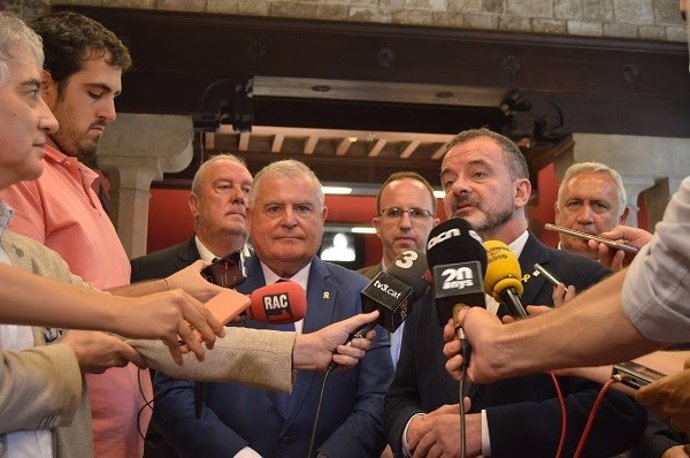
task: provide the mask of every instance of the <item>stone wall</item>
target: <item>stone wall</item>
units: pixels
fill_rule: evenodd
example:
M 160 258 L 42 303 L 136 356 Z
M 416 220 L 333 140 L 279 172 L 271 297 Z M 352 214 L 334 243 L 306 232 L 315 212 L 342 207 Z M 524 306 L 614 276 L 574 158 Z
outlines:
M 457 28 L 498 30 L 605 37 L 613 37 L 680 42 L 686 41 L 687 33 L 679 13 L 678 0 L 319 0 L 114 0 L 0 0 L 5 7 L 29 19 L 48 12 L 51 4 L 69 4 L 95 6 L 200 12 L 362 22 L 406 24 Z

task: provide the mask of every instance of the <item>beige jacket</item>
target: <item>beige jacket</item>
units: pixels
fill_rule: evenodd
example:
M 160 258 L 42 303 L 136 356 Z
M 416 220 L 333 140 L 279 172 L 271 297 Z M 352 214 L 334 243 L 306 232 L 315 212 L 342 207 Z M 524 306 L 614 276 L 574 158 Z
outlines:
M 33 328 L 35 348 L 19 352 L 8 352 L 0 350 L 0 358 L 3 364 L 0 374 L 0 458 L 7 457 L 5 433 L 19 429 L 37 429 L 54 428 L 54 452 L 57 457 L 91 457 L 93 453 L 90 413 L 83 378 L 73 351 L 66 344 L 45 345 L 42 328 Z M 62 282 L 89 287 L 81 278 L 70 273 L 68 266 L 55 252 L 32 240 L 6 230 L 0 243 L 7 253 L 14 267 Z M 31 294 L 21 291 L 17 294 Z

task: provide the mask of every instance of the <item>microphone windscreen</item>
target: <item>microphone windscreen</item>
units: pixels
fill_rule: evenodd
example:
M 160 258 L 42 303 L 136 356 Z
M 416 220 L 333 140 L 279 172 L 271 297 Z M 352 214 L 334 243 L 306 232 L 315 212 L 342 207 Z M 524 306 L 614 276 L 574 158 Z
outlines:
M 305 290 L 298 284 L 290 281 L 284 281 L 271 284 L 255 290 L 251 295 L 251 306 L 247 311 L 247 318 L 263 322 L 280 324 L 283 323 L 292 323 L 300 320 L 305 316 L 307 303 Z
M 484 288 L 487 294 L 493 296 L 496 300 L 500 301 L 501 293 L 506 289 L 511 287 L 515 289 L 518 295 L 521 295 L 523 291 L 521 268 L 517 257 L 514 253 L 505 243 L 495 240 L 491 240 L 484 243 L 486 249 L 488 261 L 484 282 Z
M 438 265 L 477 261 L 481 264 L 482 271 L 486 269 L 487 259 L 486 251 L 483 246 L 481 237 L 473 230 L 471 226 L 466 220 L 459 218 L 453 218 L 442 223 L 432 229 L 429 235 L 427 246 L 427 256 L 428 264 L 431 269 Z
M 387 273 L 401 281 L 412 288 L 412 300 L 415 301 L 424 296 L 430 284 L 430 276 L 427 266 L 427 258 L 424 253 L 416 250 L 405 250 L 395 259 L 387 269 Z

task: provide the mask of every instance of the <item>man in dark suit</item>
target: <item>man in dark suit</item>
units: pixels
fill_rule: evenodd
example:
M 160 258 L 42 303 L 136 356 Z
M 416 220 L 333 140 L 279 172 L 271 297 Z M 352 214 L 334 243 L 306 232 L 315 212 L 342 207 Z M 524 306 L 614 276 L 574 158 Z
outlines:
M 485 129 L 461 132 L 450 142 L 442 163 L 441 180 L 445 192 L 444 205 L 447 216 L 466 219 L 485 240 L 498 240 L 508 244 L 518 257 L 523 272 L 531 272 L 534 263 L 540 263 L 562 281 L 581 291 L 609 273 L 594 261 L 566 252 L 547 248 L 528 232 L 525 210 L 531 190 L 526 163 L 518 147 L 509 139 Z M 431 295 L 426 295 L 427 307 L 417 307 L 408 320 L 396 376 L 386 398 L 386 426 L 389 442 L 400 457 L 412 451 L 415 456 L 438 455 L 457 456 L 460 444 L 458 397 L 458 385 L 445 370 L 442 329 L 434 309 Z M 550 378 L 546 374 L 518 377 L 488 385 L 471 385 L 466 392 L 472 403 L 467 417 L 467 456 L 481 455 L 519 457 L 555 456 L 561 425 L 559 407 Z M 646 418 L 644 411 L 630 399 L 619 393 L 607 393 L 583 453 L 588 456 L 611 456 L 629 449 L 642 434 Z M 559 382 L 564 393 L 568 420 L 563 456 L 572 456 L 600 386 L 579 379 L 560 376 Z M 542 276 L 526 278 L 522 301 L 526 304 L 553 305 L 552 288 Z
M 311 371 L 298 372 L 291 396 L 286 398 L 269 391 L 230 384 L 205 384 L 203 408 L 199 419 L 195 416 L 192 383 L 157 374 L 155 384 L 158 418 L 164 434 L 182 456 L 302 457 L 307 454 L 319 402 L 321 407 L 313 451 L 320 457 L 369 457 L 378 455 L 383 448 L 383 397 L 392 377 L 387 336 L 379 328 L 379 335 L 359 365 L 351 370 L 333 373 L 325 380 L 324 375 Z M 258 172 L 250 194 L 247 214 L 252 242 L 257 254 L 247 261 L 247 279 L 237 290 L 245 292 L 284 279 L 299 283 L 306 289 L 308 306 L 305 318 L 294 326 L 297 332 L 311 332 L 361 311 L 360 290 L 368 283 L 361 275 L 317 258 L 327 211 L 319 181 L 309 168 L 297 161 L 278 161 Z M 246 320 L 244 326 L 288 331 L 292 325 L 272 325 Z M 319 401 L 319 393 L 324 380 L 326 384 L 323 400 Z
M 194 222 L 195 237 L 172 247 L 132 260 L 132 282 L 165 277 L 191 264 L 198 259 L 210 261 L 217 257 L 221 258 L 244 248 L 247 238 L 246 211 L 247 198 L 253 179 L 245 164 L 236 155 L 222 154 L 213 157 L 201 165 L 193 179 L 189 202 Z
M 430 231 L 440 221 L 436 215 L 436 199 L 433 193 L 433 189 L 426 179 L 415 172 L 404 171 L 391 174 L 379 190 L 376 197 L 376 216 L 372 219 L 372 223 L 382 244 L 383 257 L 380 263 L 362 268 L 358 272 L 371 279 L 387 268 L 403 251 L 411 249 L 423 250 Z M 403 322 L 398 329 L 390 335 L 391 353 L 394 366 L 396 365 L 399 356 L 404 327 Z
M 221 154 L 213 157 L 201 165 L 194 176 L 188 202 L 193 216 L 195 235 L 191 239 L 163 250 L 131 260 L 131 283 L 146 280 L 164 278 L 186 267 L 200 259 L 210 262 L 215 258 L 221 258 L 244 248 L 247 238 L 246 210 L 248 193 L 253 179 L 245 164 L 236 156 L 228 154 Z M 160 434 L 157 422 L 158 415 L 155 410 L 144 447 L 144 457 L 149 458 L 172 458 L 179 456 Z

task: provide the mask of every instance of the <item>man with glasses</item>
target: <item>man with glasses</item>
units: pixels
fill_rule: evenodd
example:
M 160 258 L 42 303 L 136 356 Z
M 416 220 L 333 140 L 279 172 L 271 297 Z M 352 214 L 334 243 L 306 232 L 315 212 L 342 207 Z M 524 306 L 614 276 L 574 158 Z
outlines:
M 436 215 L 436 203 L 431 185 L 422 176 L 414 172 L 405 171 L 391 174 L 377 193 L 376 204 L 377 215 L 372 219 L 372 223 L 376 230 L 377 236 L 382 240 L 383 256 L 381 263 L 363 268 L 359 272 L 372 280 L 380 271 L 385 271 L 392 261 L 402 252 L 409 249 L 423 250 L 430 231 L 440 221 Z M 391 336 L 391 355 L 395 366 L 399 356 L 404 326 L 404 322 Z

